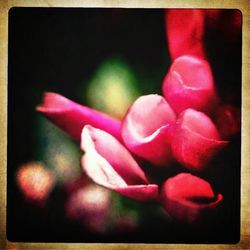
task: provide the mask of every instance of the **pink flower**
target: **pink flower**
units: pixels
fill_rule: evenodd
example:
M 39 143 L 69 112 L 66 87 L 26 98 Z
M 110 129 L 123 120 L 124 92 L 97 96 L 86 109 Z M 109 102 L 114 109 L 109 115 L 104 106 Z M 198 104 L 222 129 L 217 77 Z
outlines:
M 108 115 L 102 113 L 85 106 L 76 103 L 56 93 L 46 92 L 43 98 L 43 104 L 37 107 L 37 110 L 54 123 L 61 128 L 75 139 L 80 140 L 81 136 L 81 132 L 84 125 L 89 124 L 100 128 L 108 132 L 120 140 L 120 129 L 121 123 L 117 120 L 108 116 Z
M 163 93 L 166 99 L 176 113 L 179 113 L 187 108 L 191 108 L 208 113 L 209 113 L 213 110 L 217 103 L 217 97 L 215 89 L 214 82 L 211 69 L 209 63 L 206 61 L 197 57 L 184 55 L 175 59 L 165 77 L 163 83 Z
M 167 212 L 172 217 L 180 221 L 184 221 L 191 224 L 195 224 L 201 221 L 209 215 L 212 215 L 213 210 L 221 204 L 222 200 L 222 194 L 215 194 L 212 188 L 208 182 L 202 179 L 191 174 L 186 173 L 182 173 L 168 179 L 163 185 L 161 191 L 162 203 Z
M 148 161 L 157 166 L 166 166 L 173 160 L 170 145 L 171 129 L 176 119 L 176 116 L 172 109 L 163 97 L 155 95 L 140 96 L 132 105 L 124 118 L 122 125 L 122 137 L 129 150 Z
M 220 14 L 216 12 L 197 10 L 169 10 L 167 16 L 167 33 L 171 58 L 174 60 L 163 81 L 163 96 L 152 94 L 139 97 L 130 107 L 121 122 L 107 115 L 71 101 L 64 97 L 54 93 L 45 93 L 43 104 L 36 108 L 53 122 L 75 138 L 79 140 L 81 137 L 81 148 L 84 154 L 81 160 L 82 169 L 92 181 L 108 189 L 138 201 L 150 201 L 159 202 L 172 217 L 188 223 L 195 223 L 201 220 L 213 211 L 222 201 L 222 194 L 216 195 L 209 183 L 202 179 L 187 173 L 181 173 L 171 178 L 165 178 L 164 183 L 153 180 L 150 175 L 152 168 L 161 175 L 161 168 L 174 168 L 176 164 L 193 172 L 205 173 L 211 161 L 228 142 L 223 140 L 239 130 L 239 117 L 235 109 L 227 106 L 217 108 L 220 102 L 216 92 L 212 71 L 206 58 L 203 41 L 205 18 L 218 18 Z M 213 26 L 214 22 L 210 19 L 209 26 Z M 225 120 L 230 126 L 224 125 Z
M 201 112 L 191 109 L 187 109 L 180 114 L 177 120 L 175 130 L 172 141 L 172 150 L 174 155 L 178 162 L 187 168 L 193 171 L 203 171 L 206 167 L 209 162 L 228 142 L 220 139 L 219 133 L 216 127 L 212 121 L 208 116 Z
M 154 182 L 150 179 L 148 170 L 143 168 L 143 160 L 150 163 L 158 171 L 158 167 L 170 168 L 174 166 L 171 162 L 176 161 L 184 167 L 193 171 L 205 171 L 209 161 L 228 143 L 221 140 L 218 130 L 212 121 L 206 114 L 190 108 L 186 109 L 178 115 L 177 120 L 175 112 L 171 108 L 174 104 L 175 96 L 169 96 L 168 101 L 159 95 L 148 95 L 139 97 L 131 106 L 121 122 L 99 112 L 75 103 L 59 95 L 46 92 L 43 104 L 36 109 L 41 112 L 53 122 L 78 139 L 81 128 L 81 148 L 84 152 L 81 162 L 83 170 L 92 181 L 108 189 L 138 201 L 151 201 L 160 202 L 168 212 L 178 219 L 189 221 L 199 220 L 201 208 L 197 204 L 196 208 L 184 205 L 182 197 L 176 196 L 177 204 L 181 204 L 180 209 L 176 210 L 178 215 L 172 212 L 176 206 L 171 195 L 166 188 L 170 184 L 164 184 L 163 195 L 159 195 L 159 187 L 162 183 Z M 192 76 L 188 75 L 196 84 L 196 88 L 201 89 L 205 84 L 198 78 L 202 75 L 203 79 L 207 80 L 205 75 L 197 73 Z M 191 61 L 190 68 L 196 67 L 196 59 L 184 56 L 184 60 Z M 189 186 L 190 179 L 189 175 L 183 175 L 183 183 L 187 182 Z M 180 98 L 187 99 L 185 92 L 180 92 Z M 213 202 L 213 206 L 206 206 L 206 211 L 218 204 Z M 182 188 L 177 185 L 176 193 L 181 192 Z M 195 181 L 203 187 L 203 182 Z M 212 190 L 207 193 L 212 197 Z M 185 75 L 185 69 L 180 74 Z M 200 97 L 206 99 L 206 94 Z M 136 158 L 134 157 L 139 155 L 140 161 Z M 192 189 L 187 189 L 194 195 Z M 212 85 L 210 78 L 208 84 Z M 206 199 L 207 192 L 203 195 Z
M 84 152 L 81 162 L 82 167 L 84 171 L 92 181 L 106 188 L 138 201 L 153 201 L 158 202 L 162 199 L 158 192 L 160 183 L 156 183 L 152 182 L 149 175 L 145 169 L 143 170 L 143 160 L 150 162 L 152 167 L 164 167 L 166 168 L 173 167 L 172 161 L 176 160 L 184 167 L 194 170 L 203 171 L 208 161 L 227 143 L 222 141 L 215 126 L 208 116 L 201 112 L 190 109 L 185 110 L 179 115 L 177 120 L 174 112 L 171 107 L 165 99 L 158 95 L 150 95 L 139 97 L 131 106 L 121 122 L 121 135 L 117 135 L 118 129 L 115 138 L 113 129 L 103 125 L 98 119 L 105 115 L 74 103 L 65 98 L 55 94 L 49 94 L 49 99 L 37 109 L 42 112 L 63 129 L 67 132 L 74 134 L 70 127 L 72 120 L 67 119 L 74 117 L 73 122 L 75 128 L 83 127 L 81 135 L 81 148 Z M 68 115 L 65 116 L 58 116 L 57 110 Z M 140 157 L 139 164 L 132 153 Z M 67 100 L 70 108 L 65 106 L 65 102 L 60 100 Z M 88 113 L 79 112 L 79 109 L 88 110 Z M 110 124 L 114 124 L 112 118 L 109 119 Z M 121 136 L 122 140 L 118 140 Z M 97 128 L 92 125 L 97 125 Z

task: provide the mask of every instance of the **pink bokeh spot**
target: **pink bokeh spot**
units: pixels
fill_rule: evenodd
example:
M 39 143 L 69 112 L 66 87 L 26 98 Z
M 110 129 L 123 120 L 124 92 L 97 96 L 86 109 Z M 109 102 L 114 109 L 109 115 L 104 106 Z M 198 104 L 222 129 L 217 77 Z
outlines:
M 49 196 L 49 195 L 53 188 L 56 180 L 54 173 L 40 163 L 38 162 L 31 162 L 21 166 L 16 175 L 16 181 L 19 188 L 25 198 L 30 202 L 35 203 L 39 205 L 44 205 Z

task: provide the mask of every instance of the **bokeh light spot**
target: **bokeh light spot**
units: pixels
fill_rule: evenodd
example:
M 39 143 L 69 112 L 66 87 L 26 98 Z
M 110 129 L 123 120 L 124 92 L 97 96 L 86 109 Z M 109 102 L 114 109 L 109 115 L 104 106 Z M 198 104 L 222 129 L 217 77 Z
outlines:
M 110 58 L 100 65 L 90 82 L 89 87 L 87 93 L 87 100 L 89 105 L 94 108 L 107 113 L 115 117 L 120 118 L 124 115 L 130 105 L 139 95 L 137 88 L 137 81 L 135 76 L 132 70 L 127 63 L 120 59 L 116 58 Z
M 48 198 L 49 194 L 53 187 L 55 182 L 55 178 L 52 172 L 40 163 L 35 162 L 31 162 L 21 166 L 16 175 L 16 181 L 18 186 L 20 190 L 27 200 L 35 202 L 43 202 Z

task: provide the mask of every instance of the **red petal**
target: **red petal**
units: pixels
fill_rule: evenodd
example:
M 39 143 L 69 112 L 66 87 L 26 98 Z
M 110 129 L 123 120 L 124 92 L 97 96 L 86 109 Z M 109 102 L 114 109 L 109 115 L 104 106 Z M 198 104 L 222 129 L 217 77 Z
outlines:
M 217 103 L 217 98 L 215 90 L 214 85 L 211 69 L 207 61 L 194 57 L 185 55 L 178 58 L 174 61 L 169 70 L 163 82 L 163 93 L 166 99 L 173 109 L 178 113 L 188 108 L 193 108 L 197 110 L 209 113 L 214 107 Z
M 54 93 L 46 92 L 43 98 L 43 104 L 37 107 L 37 110 L 41 112 L 45 116 L 63 130 L 76 139 L 80 141 L 81 133 L 82 129 L 84 125 L 89 124 L 104 130 L 108 132 L 120 140 L 120 130 L 121 122 L 105 114 L 82 105 L 76 103 L 58 94 Z
M 139 200 L 147 200 L 156 199 L 158 192 L 158 185 L 148 185 L 148 181 L 145 175 L 131 155 L 124 146 L 117 141 L 114 137 L 103 131 L 92 127 L 86 124 L 82 132 L 81 148 L 86 152 L 82 159 L 82 166 L 86 173 L 92 180 L 98 184 L 134 199 Z
M 166 31 L 170 55 L 173 60 L 182 55 L 187 54 L 205 58 L 205 54 L 203 46 L 204 22 L 204 12 L 201 10 L 193 10 L 189 9 L 185 10 L 174 9 L 166 11 Z
M 123 121 L 122 126 L 122 137 L 126 145 L 132 152 L 156 165 L 163 166 L 169 163 L 172 159 L 171 149 L 169 144 L 170 138 L 170 128 L 171 124 L 175 122 L 176 117 L 174 112 L 164 98 L 158 95 L 152 95 L 142 96 L 137 99 L 130 108 Z
M 209 212 L 215 208 L 221 203 L 223 198 L 221 194 L 215 195 L 214 192 L 209 183 L 202 179 L 193 175 L 186 173 L 182 173 L 168 179 L 163 185 L 161 192 L 162 203 L 167 212 L 174 218 L 183 222 L 194 223 L 200 220 L 205 216 L 207 216 Z
M 216 113 L 215 122 L 219 130 L 221 137 L 226 139 L 232 136 L 240 131 L 241 127 L 241 112 L 239 108 L 229 105 L 223 105 L 225 106 L 220 106 L 216 111 Z
M 213 123 L 210 118 L 203 113 L 192 109 L 188 109 L 182 112 L 177 120 L 176 125 L 175 132 L 173 136 L 172 143 L 172 150 L 175 158 L 179 162 L 185 167 L 191 170 L 200 171 L 204 170 L 208 162 L 217 154 L 219 150 L 223 148 L 228 142 L 224 141 L 221 141 L 217 129 Z

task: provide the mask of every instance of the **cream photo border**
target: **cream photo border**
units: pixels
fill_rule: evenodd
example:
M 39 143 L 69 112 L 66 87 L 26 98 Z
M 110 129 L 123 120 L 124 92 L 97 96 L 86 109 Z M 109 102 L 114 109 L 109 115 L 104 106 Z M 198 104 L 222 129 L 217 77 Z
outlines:
M 250 249 L 250 167 L 250 75 L 249 71 L 250 67 L 250 6 L 248 0 L 212 0 L 208 1 L 200 0 L 1 0 L 0 5 L 0 110 L 0 174 L 0 249 L 23 249 L 27 250 L 54 249 L 74 249 L 78 250 L 89 249 L 133 249 L 137 250 L 142 249 L 217 249 Z M 173 244 L 110 244 L 62 243 L 47 243 L 17 242 L 11 242 L 7 240 L 6 234 L 7 172 L 7 76 L 8 54 L 8 12 L 13 7 L 82 7 L 95 7 L 142 8 L 215 8 L 238 9 L 242 12 L 243 20 L 243 43 L 242 49 L 243 53 L 242 62 L 242 124 L 241 165 L 241 234 L 240 241 L 236 244 Z

